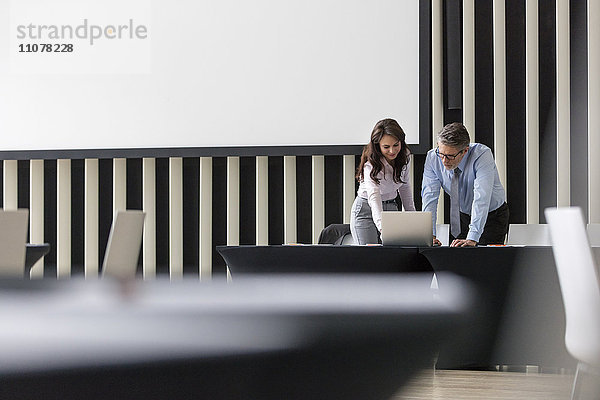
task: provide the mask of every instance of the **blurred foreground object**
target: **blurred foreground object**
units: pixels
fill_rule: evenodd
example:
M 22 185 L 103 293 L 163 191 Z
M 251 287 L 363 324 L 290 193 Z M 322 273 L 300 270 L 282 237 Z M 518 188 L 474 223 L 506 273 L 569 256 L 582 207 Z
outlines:
M 438 292 L 430 290 L 431 274 L 413 275 L 323 275 L 240 277 L 231 283 L 186 281 L 171 284 L 166 281 L 136 282 L 132 295 L 122 298 L 117 281 L 4 281 L 0 286 L 0 318 L 4 325 L 0 333 L 0 398 L 105 399 L 109 398 L 152 399 L 198 398 L 215 399 L 388 399 L 417 369 L 432 368 L 438 349 L 446 339 L 458 335 L 466 327 L 471 306 L 470 288 L 461 279 L 448 277 Z
M 597 399 L 600 395 L 600 384 L 598 380 L 600 373 L 600 286 L 598 278 L 598 272 L 588 240 L 585 226 L 580 208 L 560 208 L 546 209 L 545 214 L 549 224 L 554 256 L 562 294 L 566 317 L 566 326 L 565 341 L 568 352 L 579 361 L 573 387 L 572 399 L 584 398 Z

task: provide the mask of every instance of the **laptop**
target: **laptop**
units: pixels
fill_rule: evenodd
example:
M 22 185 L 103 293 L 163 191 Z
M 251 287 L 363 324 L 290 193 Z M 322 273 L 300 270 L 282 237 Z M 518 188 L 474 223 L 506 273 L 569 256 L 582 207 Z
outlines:
M 130 279 L 135 277 L 142 239 L 145 215 L 143 211 L 133 211 L 118 211 L 112 224 L 103 264 L 102 272 L 104 277 L 108 276 L 120 279 Z
M 409 246 L 433 246 L 433 241 L 432 218 L 431 212 L 409 211 L 382 211 L 382 245 Z

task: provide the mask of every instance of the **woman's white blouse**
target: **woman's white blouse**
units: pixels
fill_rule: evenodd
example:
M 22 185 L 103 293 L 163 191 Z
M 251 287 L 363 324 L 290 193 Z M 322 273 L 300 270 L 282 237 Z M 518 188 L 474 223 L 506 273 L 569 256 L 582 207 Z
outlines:
M 401 173 L 401 180 L 407 183 L 394 182 L 393 177 L 393 169 L 386 159 L 383 163 L 383 168 L 376 177 L 381 181 L 378 185 L 371 177 L 372 165 L 368 160 L 364 166 L 364 177 L 361 181 L 357 193 L 357 195 L 367 200 L 372 212 L 373 220 L 378 230 L 381 231 L 381 223 L 382 201 L 392 200 L 396 198 L 396 193 L 399 193 L 401 198 L 404 209 L 408 211 L 415 211 L 413 196 L 411 187 L 409 183 L 409 165 L 407 164 L 403 169 Z

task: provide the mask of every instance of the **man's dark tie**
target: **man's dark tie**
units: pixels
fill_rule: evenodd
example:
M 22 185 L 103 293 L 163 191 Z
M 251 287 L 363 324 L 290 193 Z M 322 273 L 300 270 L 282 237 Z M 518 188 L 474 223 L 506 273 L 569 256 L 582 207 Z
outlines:
M 460 224 L 460 210 L 459 203 L 460 205 L 459 192 L 459 176 L 461 172 L 459 168 L 455 168 L 454 171 L 451 183 L 450 203 L 450 223 L 451 233 L 454 238 L 457 238 L 461 231 Z

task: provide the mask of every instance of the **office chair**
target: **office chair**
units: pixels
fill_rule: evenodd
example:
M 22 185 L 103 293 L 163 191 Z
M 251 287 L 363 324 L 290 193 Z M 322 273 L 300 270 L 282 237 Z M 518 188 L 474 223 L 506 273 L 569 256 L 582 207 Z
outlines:
M 579 361 L 573 385 L 572 399 L 580 399 L 586 384 L 583 379 L 585 375 L 595 375 L 596 382 L 600 376 L 600 288 L 598 273 L 589 244 L 580 207 L 571 208 L 550 208 L 545 210 L 546 218 L 549 224 L 552 246 L 564 304 L 566 319 L 565 343 L 569 353 Z M 594 399 L 600 394 L 600 385 L 592 388 Z
M 142 239 L 145 215 L 143 211 L 118 211 L 113 220 L 103 263 L 102 271 L 103 277 L 107 276 L 119 279 L 132 279 L 135 277 Z
M 587 227 L 587 233 L 590 244 L 593 247 L 600 247 L 600 225 L 599 223 L 595 223 L 593 224 L 588 224 Z
M 25 272 L 25 264 L 26 246 L 28 227 L 28 215 L 29 211 L 25 209 L 6 211 L 0 209 L 0 276 L 3 278 L 14 278 L 23 279 Z
M 551 246 L 551 243 L 547 224 L 510 224 L 509 227 L 507 243 L 509 245 L 543 246 Z
M 349 224 L 330 224 L 322 230 L 319 236 L 318 240 L 318 244 L 348 245 L 353 244 L 354 242 L 351 233 Z

